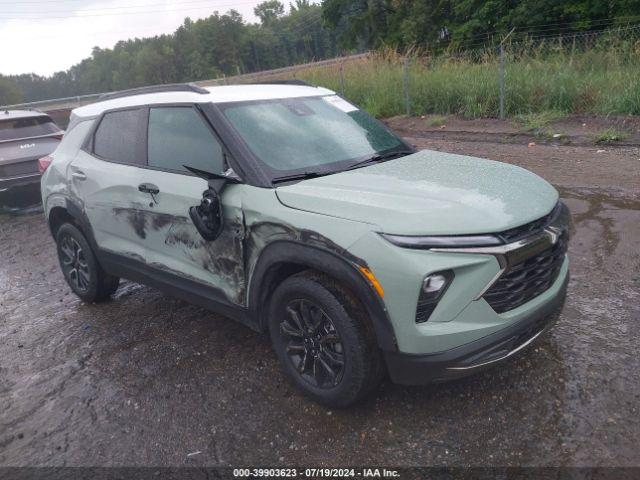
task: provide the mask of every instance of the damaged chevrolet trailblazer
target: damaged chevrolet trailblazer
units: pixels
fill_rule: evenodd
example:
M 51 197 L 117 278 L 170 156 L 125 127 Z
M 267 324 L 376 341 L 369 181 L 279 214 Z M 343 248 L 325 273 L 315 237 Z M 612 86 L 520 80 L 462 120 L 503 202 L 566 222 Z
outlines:
M 291 380 L 312 398 L 329 406 L 346 406 L 366 396 L 385 374 L 400 384 L 419 384 L 464 376 L 505 360 L 531 343 L 551 326 L 563 304 L 568 280 L 569 214 L 552 185 L 525 169 L 498 162 L 431 151 L 418 152 L 377 121 L 330 90 L 297 84 L 265 84 L 202 88 L 192 85 L 168 85 L 107 94 L 99 102 L 73 110 L 68 130 L 56 151 L 41 163 L 48 165 L 41 182 L 46 218 L 56 242 L 61 268 L 71 289 L 86 302 L 105 301 L 116 291 L 120 277 L 143 283 L 238 320 L 259 331 L 269 332 L 278 358 Z

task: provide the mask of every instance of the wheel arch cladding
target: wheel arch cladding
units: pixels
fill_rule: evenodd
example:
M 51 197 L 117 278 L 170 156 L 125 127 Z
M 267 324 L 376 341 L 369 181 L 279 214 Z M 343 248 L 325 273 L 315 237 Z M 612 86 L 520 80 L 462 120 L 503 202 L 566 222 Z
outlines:
M 383 350 L 396 351 L 397 345 L 393 328 L 383 303 L 377 294 L 354 264 L 336 253 L 319 247 L 292 241 L 282 240 L 271 243 L 263 249 L 253 270 L 249 284 L 249 310 L 264 331 L 267 327 L 266 306 L 274 290 L 285 278 L 304 270 L 312 269 L 325 274 L 339 282 L 355 295 L 362 305 L 373 326 L 378 344 Z
M 65 207 L 60 206 L 56 206 L 51 209 L 49 213 L 48 224 L 51 234 L 55 238 L 58 231 L 61 226 L 65 223 L 70 223 L 75 225 L 77 223 L 75 219 L 68 211 Z
M 49 214 L 49 226 L 52 234 L 55 238 L 56 233 L 62 224 L 66 223 L 70 223 L 77 227 L 86 238 L 96 257 L 98 257 L 99 250 L 95 241 L 91 224 L 82 207 L 71 199 L 67 198 L 65 207 L 57 206 L 52 208 Z

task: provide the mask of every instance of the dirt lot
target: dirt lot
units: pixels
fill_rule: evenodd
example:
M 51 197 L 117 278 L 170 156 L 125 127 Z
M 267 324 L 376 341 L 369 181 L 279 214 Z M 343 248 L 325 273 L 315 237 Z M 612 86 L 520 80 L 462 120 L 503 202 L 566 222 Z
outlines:
M 632 144 L 601 147 L 576 137 L 557 145 L 534 136 L 504 133 L 511 127 L 505 122 L 453 122 L 443 128 L 427 127 L 424 119 L 395 119 L 389 122 L 419 147 L 488 157 L 527 167 L 555 184 L 572 210 L 576 230 L 570 248 L 572 276 L 567 304 L 557 327 L 534 348 L 501 368 L 450 384 L 411 388 L 386 384 L 365 404 L 343 411 L 330 411 L 309 401 L 290 386 L 279 369 L 267 339 L 238 324 L 136 284 L 124 283 L 112 302 L 98 306 L 82 304 L 67 288 L 59 271 L 53 242 L 39 213 L 0 217 L 0 465 L 332 465 L 578 465 L 583 466 L 640 465 L 640 358 L 638 350 L 640 330 L 640 149 Z

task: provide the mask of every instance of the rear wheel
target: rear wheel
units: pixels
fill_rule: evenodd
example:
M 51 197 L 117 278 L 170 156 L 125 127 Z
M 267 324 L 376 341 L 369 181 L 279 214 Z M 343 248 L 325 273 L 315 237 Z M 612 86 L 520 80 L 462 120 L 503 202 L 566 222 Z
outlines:
M 57 250 L 60 264 L 65 279 L 74 293 L 83 300 L 87 302 L 100 302 L 106 300 L 117 290 L 119 283 L 119 278 L 107 274 L 100 266 L 90 246 L 81 231 L 72 224 L 66 223 L 59 228 L 56 235 Z
M 363 312 L 356 299 L 332 279 L 316 274 L 302 273 L 285 280 L 274 292 L 270 309 L 270 331 L 274 348 L 285 370 L 296 385 L 316 401 L 332 407 L 344 407 L 359 401 L 379 383 L 382 369 L 382 361 L 372 332 L 363 316 Z

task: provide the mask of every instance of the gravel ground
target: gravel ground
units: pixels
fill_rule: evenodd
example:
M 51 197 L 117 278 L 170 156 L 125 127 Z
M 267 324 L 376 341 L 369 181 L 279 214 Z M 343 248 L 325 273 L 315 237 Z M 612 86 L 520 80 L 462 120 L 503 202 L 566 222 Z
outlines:
M 557 326 L 533 348 L 499 368 L 452 383 L 416 388 L 385 384 L 366 403 L 346 410 L 327 410 L 302 397 L 282 375 L 267 339 L 236 323 L 137 284 L 124 283 L 111 303 L 84 305 L 70 291 L 59 272 L 54 245 L 40 213 L 0 216 L 0 465 L 82 466 L 149 465 L 305 466 L 386 465 L 508 466 L 513 465 L 640 466 L 640 359 L 638 349 L 640 310 L 640 210 L 639 149 L 633 146 L 600 148 L 586 145 L 535 145 L 475 138 L 471 141 L 406 125 L 394 125 L 419 147 L 473 154 L 516 163 L 539 173 L 557 186 L 572 211 L 575 229 L 570 249 L 572 275 L 566 307 Z

